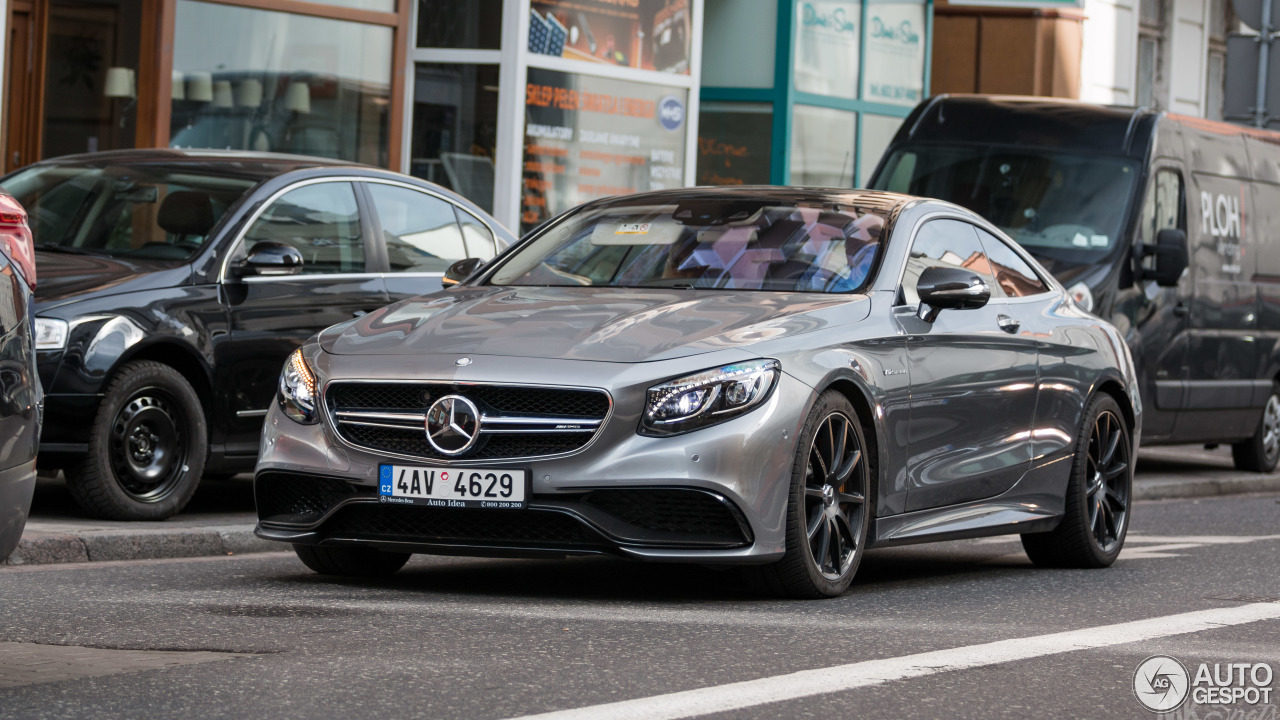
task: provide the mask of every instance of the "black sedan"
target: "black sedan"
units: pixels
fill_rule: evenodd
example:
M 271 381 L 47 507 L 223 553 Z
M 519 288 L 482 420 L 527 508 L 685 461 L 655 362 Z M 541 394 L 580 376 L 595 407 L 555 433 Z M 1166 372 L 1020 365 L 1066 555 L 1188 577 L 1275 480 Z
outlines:
M 39 374 L 49 395 L 40 466 L 63 468 L 73 497 L 92 515 L 117 519 L 161 519 L 183 509 L 202 477 L 250 470 L 256 460 L 262 423 L 274 396 L 280 367 L 293 349 L 317 331 L 407 297 L 439 290 L 446 267 L 461 259 L 492 257 L 514 238 L 475 204 L 432 184 L 379 169 L 321 159 L 260 153 L 142 150 L 67 157 L 32 165 L 0 180 L 29 211 L 41 281 L 35 300 Z
M 11 196 L 0 194 L 0 560 L 4 560 L 15 548 L 23 532 L 35 484 L 35 450 L 40 430 L 40 411 L 42 392 L 37 373 L 31 321 L 32 294 L 36 281 L 31 235 L 25 211 Z

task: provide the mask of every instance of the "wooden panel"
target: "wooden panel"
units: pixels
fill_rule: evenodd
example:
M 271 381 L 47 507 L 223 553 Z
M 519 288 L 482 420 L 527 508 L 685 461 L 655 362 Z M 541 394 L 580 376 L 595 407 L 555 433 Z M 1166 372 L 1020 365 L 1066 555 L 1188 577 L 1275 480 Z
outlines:
M 979 92 L 1000 94 L 1033 95 L 1036 91 L 1036 17 L 982 17 L 981 35 L 983 39 L 979 49 Z
M 396 26 L 406 8 L 402 8 L 401 13 L 373 11 L 330 5 L 324 5 L 298 0 L 204 0 L 214 3 L 313 16 L 391 26 Z M 406 28 L 408 24 L 407 18 L 403 23 Z
M 143 27 L 140 34 L 136 147 L 164 147 L 168 145 L 171 107 L 173 36 L 173 20 L 176 0 L 142 0 Z
M 388 168 L 394 171 L 403 172 L 408 169 L 402 167 L 402 147 L 405 132 L 404 123 L 407 75 L 414 66 L 409 59 L 408 43 L 410 34 L 414 31 L 410 27 L 410 0 L 399 0 L 398 26 L 394 31 L 394 37 L 392 59 L 392 81 L 391 86 L 388 149 Z
M 971 16 L 938 15 L 935 19 L 934 25 L 930 88 L 931 94 L 977 92 L 979 32 L 980 18 Z

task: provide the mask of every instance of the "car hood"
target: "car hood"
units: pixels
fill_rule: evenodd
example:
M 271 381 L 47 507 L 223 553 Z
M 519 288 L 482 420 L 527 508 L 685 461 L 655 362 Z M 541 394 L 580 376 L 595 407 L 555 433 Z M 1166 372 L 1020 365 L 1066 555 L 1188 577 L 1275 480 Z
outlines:
M 116 259 L 98 255 L 78 255 L 37 250 L 35 254 L 38 278 L 35 294 L 37 306 L 49 307 L 84 298 L 89 295 L 112 295 L 132 291 L 174 286 L 186 281 L 190 274 L 188 266 L 170 261 L 149 261 Z
M 324 332 L 320 339 L 323 349 L 334 354 L 424 355 L 428 354 L 489 355 L 611 362 L 638 362 L 664 360 L 753 344 L 862 320 L 869 314 L 870 302 L 866 295 L 699 290 L 635 289 L 625 288 L 483 287 L 455 289 L 394 304 Z

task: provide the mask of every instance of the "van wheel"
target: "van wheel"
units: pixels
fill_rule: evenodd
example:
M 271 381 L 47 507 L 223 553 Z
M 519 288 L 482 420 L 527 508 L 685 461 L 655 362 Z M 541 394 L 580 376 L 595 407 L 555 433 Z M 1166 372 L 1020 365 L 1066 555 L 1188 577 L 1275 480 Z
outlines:
M 1037 565 L 1051 567 L 1097 568 L 1110 566 L 1120 554 L 1127 533 L 1134 466 L 1131 455 L 1132 446 L 1130 433 L 1116 399 L 1100 392 L 1086 406 L 1085 421 L 1079 437 L 1067 486 L 1062 520 L 1053 531 L 1022 534 L 1021 541 L 1028 557 Z
M 125 364 L 111 381 L 91 426 L 88 453 L 80 462 L 66 469 L 67 487 L 81 508 L 94 517 L 118 520 L 162 520 L 180 512 L 190 500 L 200 480 L 207 454 L 206 422 L 199 397 L 181 374 L 171 367 L 154 361 L 138 361 Z
M 1235 466 L 1238 470 L 1268 473 L 1275 469 L 1280 458 L 1280 384 L 1273 383 L 1271 393 L 1267 400 L 1262 416 L 1253 436 L 1247 440 L 1232 445 L 1233 457 Z

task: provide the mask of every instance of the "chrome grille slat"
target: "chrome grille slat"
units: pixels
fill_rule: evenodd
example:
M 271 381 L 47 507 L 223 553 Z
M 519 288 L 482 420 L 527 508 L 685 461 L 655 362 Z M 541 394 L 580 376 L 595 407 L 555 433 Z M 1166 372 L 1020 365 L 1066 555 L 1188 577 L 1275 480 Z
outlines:
M 327 386 L 324 398 L 334 427 L 344 442 L 359 448 L 387 454 L 449 462 L 526 459 L 562 455 L 580 450 L 592 441 L 612 408 L 608 393 L 597 389 L 509 385 L 358 381 L 338 381 Z M 459 456 L 444 456 L 428 444 L 425 432 L 426 410 L 432 400 L 450 394 L 464 395 L 481 408 L 480 439 L 474 448 Z

